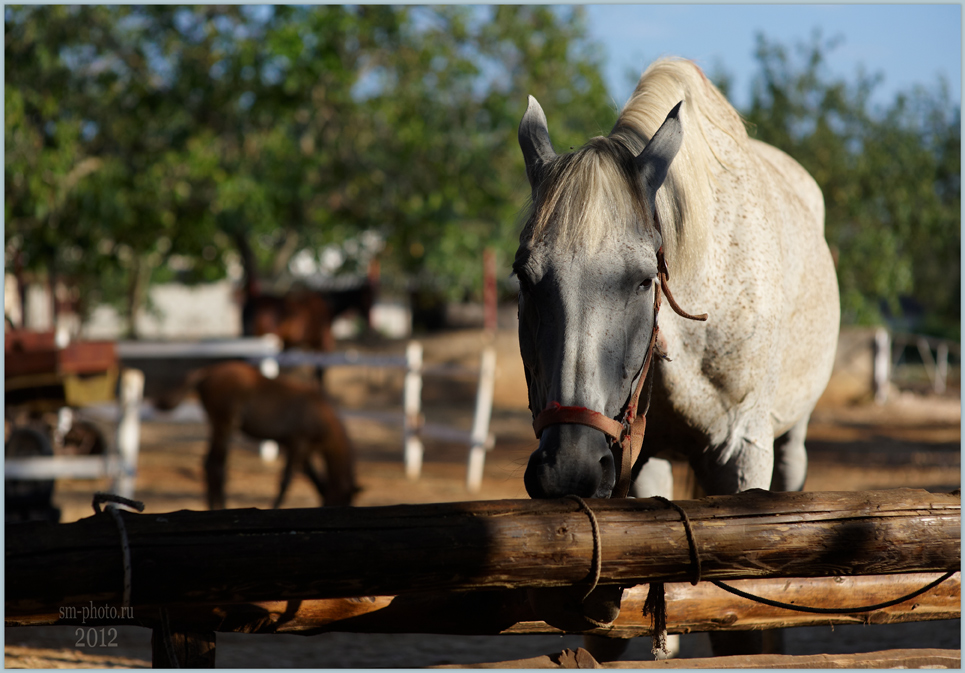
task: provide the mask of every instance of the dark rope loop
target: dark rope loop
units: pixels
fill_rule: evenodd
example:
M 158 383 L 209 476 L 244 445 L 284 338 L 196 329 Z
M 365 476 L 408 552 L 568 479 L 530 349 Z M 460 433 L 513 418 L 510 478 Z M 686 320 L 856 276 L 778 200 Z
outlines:
M 106 510 L 114 520 L 119 532 L 121 544 L 123 568 L 123 584 L 122 603 L 123 607 L 130 607 L 132 585 L 132 575 L 131 552 L 126 527 L 116 505 L 121 505 L 142 512 L 146 506 L 141 502 L 113 494 L 101 492 L 95 492 L 92 503 L 95 513 L 102 513 L 101 504 L 108 503 Z
M 666 604 L 664 583 L 652 581 L 644 607 L 644 614 L 650 614 L 652 619 L 652 652 L 655 656 L 661 653 L 669 654 L 666 644 L 667 633 L 666 626 Z M 692 584 L 696 586 L 701 581 L 701 563 L 691 523 L 685 511 L 680 506 L 663 496 L 656 495 L 651 497 L 669 506 L 678 512 L 683 523 L 688 544 L 693 572 Z
M 872 605 L 849 608 L 825 608 L 796 605 L 775 600 L 748 593 L 726 584 L 718 580 L 711 580 L 714 585 L 734 595 L 766 605 L 801 612 L 819 614 L 847 614 L 859 612 L 869 612 L 886 608 L 912 599 L 934 588 L 954 575 L 959 570 L 950 570 L 940 578 L 919 589 L 899 598 Z M 684 510 L 677 504 L 661 496 L 651 496 L 673 508 L 681 515 L 690 548 L 691 561 L 695 571 L 691 583 L 696 586 L 701 579 L 701 569 L 699 556 L 691 524 Z
M 680 514 L 685 530 L 686 536 L 688 541 L 691 563 L 694 570 L 691 582 L 695 587 L 701 580 L 701 564 L 691 523 L 685 511 L 678 505 L 665 497 L 657 495 L 651 497 L 662 502 L 674 509 Z
M 140 512 L 144 512 L 145 506 L 143 502 L 127 498 L 114 494 L 99 491 L 94 494 L 92 503 L 95 513 L 102 513 L 100 505 L 104 503 L 114 503 L 122 505 Z
M 580 509 L 586 513 L 590 521 L 594 546 L 590 572 L 591 580 L 589 589 L 581 600 L 585 600 L 597 586 L 601 575 L 602 561 L 602 539 L 598 522 L 593 511 L 581 497 L 574 494 L 564 496 L 578 503 Z M 606 626 L 600 623 L 597 625 Z
M 846 614 L 860 612 L 869 612 L 893 606 L 916 597 L 934 588 L 954 575 L 959 570 L 951 570 L 936 580 L 917 590 L 899 598 L 872 605 L 850 608 L 824 608 L 805 606 L 800 606 L 769 599 L 742 591 L 717 580 L 712 580 L 713 584 L 730 593 L 756 602 L 771 606 L 800 612 L 820 614 Z

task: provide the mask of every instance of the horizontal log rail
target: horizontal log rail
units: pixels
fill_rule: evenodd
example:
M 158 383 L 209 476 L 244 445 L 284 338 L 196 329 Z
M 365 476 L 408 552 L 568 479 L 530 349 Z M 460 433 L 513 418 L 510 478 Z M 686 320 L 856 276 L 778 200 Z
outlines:
M 708 658 L 676 659 L 653 661 L 623 661 L 599 663 L 584 649 L 580 648 L 575 651 L 567 649 L 556 655 L 546 655 L 525 659 L 470 665 L 443 665 L 427 667 L 435 669 L 466 668 L 489 669 L 565 669 L 588 668 L 627 669 L 688 669 L 692 670 L 717 669 L 915 669 L 921 668 L 961 670 L 961 651 L 946 649 L 904 649 L 852 654 L 782 655 L 775 654 L 741 655 Z
M 181 604 L 224 604 L 401 594 L 424 591 L 565 586 L 585 579 L 595 544 L 587 515 L 572 501 L 507 500 L 383 507 L 288 510 L 236 510 L 155 514 L 121 513 L 124 534 L 113 517 L 105 512 L 70 524 L 32 523 L 6 527 L 6 616 L 11 617 L 55 613 L 62 606 L 96 604 L 121 605 L 126 581 L 130 583 L 130 605 L 136 609 Z M 954 570 L 960 566 L 960 493 L 938 494 L 900 488 L 886 491 L 814 493 L 772 493 L 758 490 L 677 503 L 688 513 L 702 562 L 703 579 L 726 579 L 873 575 Z M 602 564 L 600 583 L 630 586 L 651 581 L 677 582 L 691 580 L 690 550 L 678 513 L 655 499 L 589 501 L 601 530 Z M 130 571 L 125 576 L 123 547 L 129 551 Z
M 456 592 L 434 592 L 403 595 L 292 601 L 271 601 L 247 604 L 168 606 L 168 622 L 187 632 L 234 632 L 268 634 L 314 635 L 327 632 L 380 633 L 423 633 L 461 635 L 531 634 L 562 634 L 561 630 L 536 619 L 522 589 Z M 710 583 L 666 583 L 667 632 L 678 633 L 851 624 L 885 624 L 961 618 L 960 572 L 950 578 L 924 594 L 897 605 L 866 613 L 818 615 L 785 610 L 734 597 Z M 732 584 L 745 591 L 798 605 L 811 605 L 840 609 L 869 605 L 907 595 L 939 578 L 938 574 L 912 574 L 826 578 L 737 580 Z M 77 625 L 96 627 L 125 624 L 156 628 L 160 626 L 160 611 L 136 612 L 124 619 L 120 612 L 98 619 L 96 606 L 81 606 L 88 608 L 41 615 L 6 618 L 6 626 Z M 642 609 L 650 586 L 646 584 L 624 589 L 621 613 L 611 626 L 590 632 L 620 639 L 651 635 L 651 620 Z

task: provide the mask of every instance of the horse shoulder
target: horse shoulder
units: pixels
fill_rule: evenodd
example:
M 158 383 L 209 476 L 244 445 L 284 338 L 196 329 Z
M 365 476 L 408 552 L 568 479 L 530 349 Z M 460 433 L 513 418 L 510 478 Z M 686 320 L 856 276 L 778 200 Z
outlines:
M 758 415 L 776 412 L 798 418 L 825 385 L 828 353 L 833 354 L 837 330 L 837 304 L 827 298 L 836 296 L 836 279 L 823 233 L 824 199 L 816 182 L 800 164 L 782 151 L 752 139 L 746 161 L 733 156 L 733 170 L 721 175 L 716 206 L 716 247 L 709 251 L 710 268 L 719 270 L 676 281 L 674 289 L 687 307 L 711 313 L 709 323 L 694 323 L 669 315 L 660 319 L 674 362 L 664 367 L 665 393 L 676 412 L 689 419 L 688 426 L 712 428 L 716 422 L 733 416 L 737 407 Z M 720 277 L 728 277 L 728 283 L 718 283 Z
M 770 171 L 774 182 L 783 183 L 784 191 L 779 196 L 784 215 L 785 256 L 782 265 L 785 271 L 782 280 L 786 309 L 781 331 L 785 336 L 780 361 L 779 385 L 772 409 L 772 417 L 778 433 L 789 427 L 813 406 L 829 380 L 835 352 L 840 318 L 837 281 L 833 262 L 824 234 L 824 205 L 823 196 L 815 180 L 799 163 L 782 151 L 759 141 L 752 141 L 752 147 L 766 171 Z

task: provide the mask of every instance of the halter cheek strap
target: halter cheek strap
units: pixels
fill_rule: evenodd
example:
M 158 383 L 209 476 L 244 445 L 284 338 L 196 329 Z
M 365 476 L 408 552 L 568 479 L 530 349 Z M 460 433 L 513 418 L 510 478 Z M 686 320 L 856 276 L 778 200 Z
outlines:
M 613 419 L 599 412 L 578 406 L 564 406 L 553 400 L 534 419 L 534 429 L 538 439 L 546 427 L 559 424 L 576 424 L 588 426 L 603 432 L 609 439 L 617 470 L 615 484 L 611 497 L 622 498 L 628 496 L 632 469 L 641 452 L 646 426 L 646 413 L 650 401 L 639 415 L 639 399 L 646 381 L 649 377 L 658 333 L 657 318 L 661 303 L 661 287 L 666 295 L 671 307 L 677 313 L 686 319 L 705 321 L 708 314 L 692 315 L 683 311 L 675 301 L 669 289 L 669 272 L 662 247 L 657 251 L 658 274 L 661 281 L 655 290 L 652 331 L 644 362 L 635 389 L 618 417 Z

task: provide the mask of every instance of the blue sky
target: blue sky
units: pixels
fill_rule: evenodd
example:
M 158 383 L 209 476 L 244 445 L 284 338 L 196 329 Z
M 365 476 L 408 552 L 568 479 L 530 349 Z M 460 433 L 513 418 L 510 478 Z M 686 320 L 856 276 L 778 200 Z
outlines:
M 820 29 L 824 39 L 840 37 L 843 41 L 827 55 L 829 73 L 854 82 L 860 65 L 869 73 L 881 73 L 884 77 L 873 100 L 877 103 L 889 103 L 898 91 L 908 91 L 916 84 L 935 86 L 941 74 L 948 81 L 952 97 L 961 103 L 962 21 L 961 4 L 921 5 L 843 4 L 756 4 L 650 5 L 610 4 L 586 6 L 591 36 L 603 45 L 607 56 L 605 74 L 615 105 L 620 108 L 631 93 L 635 79 L 648 63 L 661 56 L 672 55 L 693 59 L 711 73 L 719 67 L 733 78 L 732 100 L 738 108 L 748 103 L 752 76 L 759 70 L 754 55 L 757 33 L 789 48 L 809 42 L 815 29 Z

